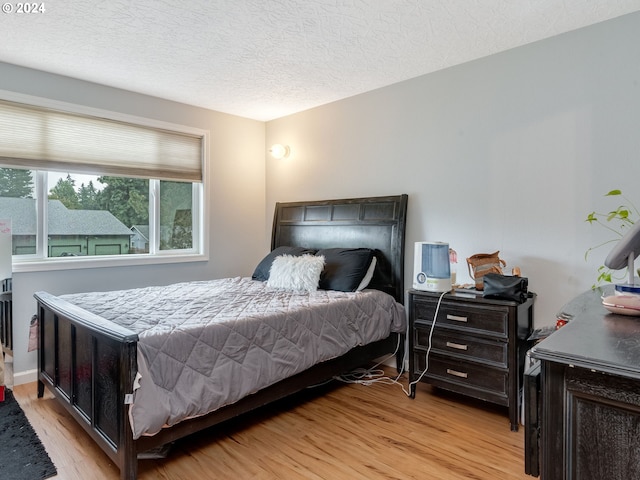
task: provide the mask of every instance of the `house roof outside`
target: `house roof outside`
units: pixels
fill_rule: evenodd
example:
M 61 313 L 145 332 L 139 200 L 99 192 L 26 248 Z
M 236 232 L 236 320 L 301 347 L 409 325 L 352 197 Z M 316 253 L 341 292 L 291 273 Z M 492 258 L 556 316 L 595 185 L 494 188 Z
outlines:
M 108 211 L 98 210 L 74 210 L 66 208 L 59 200 L 48 200 L 49 218 L 48 231 L 49 235 L 132 235 L 131 230 Z M 14 198 L 0 197 L 0 218 L 12 218 L 12 235 L 36 235 L 37 230 L 36 219 L 36 210 L 35 199 L 23 198 Z
M 131 231 L 135 234 L 139 234 L 143 239 L 148 241 L 149 237 L 149 226 L 147 225 L 134 225 L 131 227 Z

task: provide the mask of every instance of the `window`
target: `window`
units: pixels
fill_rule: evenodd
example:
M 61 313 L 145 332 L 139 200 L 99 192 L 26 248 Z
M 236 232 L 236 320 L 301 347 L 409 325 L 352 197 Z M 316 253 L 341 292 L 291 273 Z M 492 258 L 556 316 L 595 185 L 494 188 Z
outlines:
M 133 123 L 97 116 L 73 113 L 0 100 L 0 219 L 11 218 L 14 265 L 69 263 L 95 265 L 95 261 L 112 265 L 114 260 L 128 264 L 161 261 L 178 261 L 182 258 L 204 257 L 204 195 L 202 168 L 205 132 L 184 132 Z
M 18 261 L 40 258 L 143 254 L 163 252 L 176 254 L 197 252 L 198 238 L 197 217 L 199 193 L 199 184 L 122 177 L 79 175 L 66 172 L 43 172 L 11 168 L 0 168 L 0 218 L 12 220 L 12 250 Z M 39 221 L 37 191 L 47 191 L 46 214 L 41 217 L 46 224 L 47 240 L 43 251 L 38 252 L 38 225 Z M 159 210 L 159 232 L 157 245 L 150 242 L 154 225 L 150 223 L 150 211 Z M 155 189 L 159 189 L 159 197 L 150 193 Z M 47 184 L 34 188 L 39 181 L 43 181 Z M 152 198 L 159 198 L 158 206 L 153 203 Z

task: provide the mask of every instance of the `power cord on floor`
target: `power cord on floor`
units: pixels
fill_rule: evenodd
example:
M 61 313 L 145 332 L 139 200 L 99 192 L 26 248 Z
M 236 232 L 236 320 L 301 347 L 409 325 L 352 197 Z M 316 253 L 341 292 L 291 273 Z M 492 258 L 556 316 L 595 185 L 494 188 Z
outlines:
M 396 383 L 404 371 L 404 359 L 403 359 L 401 371 L 395 379 L 386 376 L 383 369 L 378 369 L 379 366 L 395 356 L 399 350 L 402 337 L 398 334 L 398 340 L 395 351 L 387 356 L 382 358 L 378 363 L 369 368 L 359 368 L 343 374 L 335 376 L 323 382 L 306 387 L 307 388 L 313 388 L 325 385 L 333 381 L 339 381 L 344 383 L 359 384 L 367 386 L 380 382 L 391 383 Z
M 403 373 L 409 351 L 405 347 L 400 371 L 395 378 L 386 375 L 384 370 L 376 368 L 380 365 L 396 355 L 400 346 L 400 334 L 398 337 L 398 344 L 395 351 L 370 368 L 360 368 L 339 376 L 334 377 L 333 379 L 346 383 L 358 384 L 368 386 L 379 383 L 399 385 L 407 396 L 411 396 L 411 387 L 421 381 L 429 367 L 429 356 L 432 346 L 432 337 L 443 296 L 449 292 L 442 292 L 438 300 L 429 334 L 429 341 L 427 351 L 425 354 L 425 368 L 417 380 L 410 382 L 407 389 L 399 380 Z M 408 330 L 407 325 L 407 335 L 412 334 Z
M 377 368 L 388 360 L 395 357 L 400 348 L 400 343 L 402 338 L 399 334 L 395 351 L 382 359 L 376 364 L 369 368 L 361 368 L 353 370 L 350 372 L 334 377 L 333 379 L 346 383 L 358 384 L 368 386 L 377 383 L 384 383 L 393 384 L 397 382 L 404 370 L 404 358 L 403 358 L 401 370 L 395 379 L 386 376 L 384 370 Z

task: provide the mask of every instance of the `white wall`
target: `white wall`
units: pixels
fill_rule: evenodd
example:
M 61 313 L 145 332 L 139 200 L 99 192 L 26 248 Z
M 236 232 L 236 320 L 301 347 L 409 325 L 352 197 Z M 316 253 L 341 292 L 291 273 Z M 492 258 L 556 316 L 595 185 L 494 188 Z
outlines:
M 209 218 L 211 233 L 209 244 L 210 260 L 206 262 L 128 267 L 117 267 L 30 273 L 14 273 L 13 288 L 14 310 L 14 369 L 17 383 L 33 380 L 35 376 L 24 373 L 36 368 L 36 352 L 27 353 L 28 323 L 36 308 L 33 292 L 43 290 L 55 294 L 118 289 L 183 281 L 251 274 L 255 266 L 266 252 L 265 185 L 265 124 L 260 122 L 64 77 L 6 64 L 0 62 L 0 90 L 36 96 L 209 130 L 210 136 L 209 156 L 206 169 L 210 193 Z
M 608 237 L 604 231 L 584 222 L 589 211 L 615 209 L 617 200 L 610 203 L 602 195 L 618 187 L 640 206 L 640 77 L 640 12 L 613 20 L 267 123 L 267 145 L 282 143 L 292 146 L 291 159 L 267 161 L 267 226 L 276 201 L 284 201 L 409 193 L 407 235 L 406 286 L 411 286 L 413 242 L 423 240 L 448 241 L 460 256 L 458 280 L 467 280 L 465 258 L 475 253 L 499 250 L 509 266 L 520 266 L 538 297 L 535 322 L 539 326 L 555 323 L 555 315 L 564 303 L 593 284 L 608 248 L 595 252 L 588 263 L 584 258 L 585 250 Z

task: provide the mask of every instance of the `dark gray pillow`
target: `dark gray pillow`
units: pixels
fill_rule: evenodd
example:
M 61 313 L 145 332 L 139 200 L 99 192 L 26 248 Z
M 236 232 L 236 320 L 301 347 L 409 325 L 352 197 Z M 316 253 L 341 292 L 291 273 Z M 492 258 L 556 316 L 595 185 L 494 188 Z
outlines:
M 319 288 L 326 290 L 333 290 L 349 292 L 355 292 L 365 275 L 370 265 L 374 254 L 373 250 L 366 248 L 331 248 L 329 249 L 322 249 L 316 252 L 316 256 L 325 256 L 325 267 L 320 278 Z
M 269 272 L 274 259 L 278 256 L 284 255 L 286 254 L 294 256 L 300 256 L 305 254 L 309 254 L 313 255 L 317 250 L 301 247 L 281 246 L 276 248 L 266 255 L 257 266 L 252 276 L 252 280 L 267 281 L 269 278 Z

